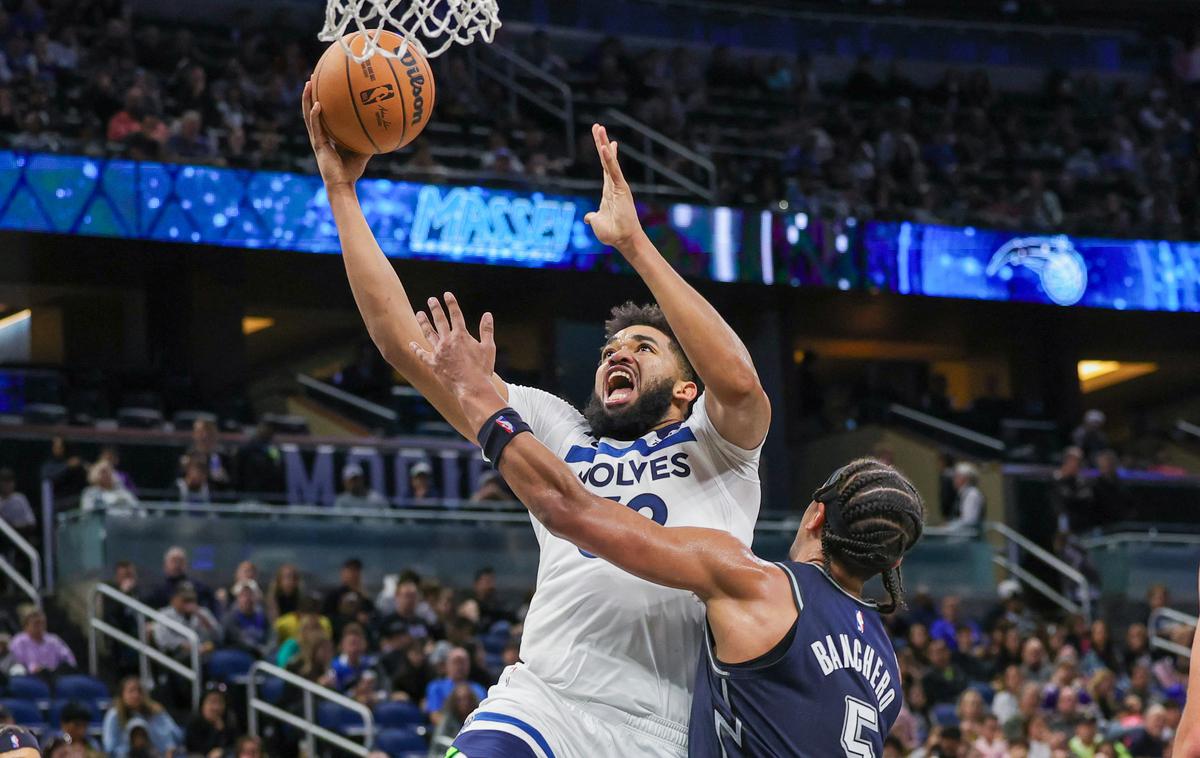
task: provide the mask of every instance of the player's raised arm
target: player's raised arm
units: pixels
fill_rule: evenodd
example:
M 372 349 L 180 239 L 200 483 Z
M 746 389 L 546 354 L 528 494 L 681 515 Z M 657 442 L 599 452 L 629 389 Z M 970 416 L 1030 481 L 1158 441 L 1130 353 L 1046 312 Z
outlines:
M 1195 630 L 1192 648 L 1186 703 L 1175 739 L 1173 755 L 1177 758 L 1200 758 L 1200 626 Z
M 631 192 L 618 162 L 618 143 L 610 142 L 603 126 L 593 125 L 593 134 L 604 171 L 604 188 L 599 210 L 586 216 L 585 220 L 601 242 L 617 248 L 642 278 L 664 313 L 679 343 L 705 386 L 707 409 L 713 424 L 722 437 L 740 447 L 752 450 L 764 440 L 770 421 L 770 404 L 745 345 L 715 309 L 671 267 L 651 242 L 641 226 Z
M 485 454 L 494 454 L 499 438 L 491 439 L 480 430 L 495 430 L 497 434 L 514 436 L 503 445 L 499 468 L 517 497 L 551 533 L 643 579 L 666 586 L 691 591 L 703 599 L 757 597 L 783 578 L 777 568 L 755 557 L 748 547 L 729 533 L 717 529 L 663 527 L 628 508 L 588 492 L 571 470 L 535 437 L 514 427 L 515 417 L 490 382 L 495 356 L 492 315 L 482 316 L 479 341 L 470 336 L 456 299 L 448 292 L 445 311 L 436 300 L 430 307 L 432 321 L 423 312 L 416 314 L 429 350 L 414 341 L 410 348 L 460 406 Z
M 356 183 L 363 173 L 370 156 L 345 151 L 333 145 L 320 120 L 320 104 L 313 101 L 311 81 L 306 83 L 302 99 L 304 118 L 342 244 L 343 259 L 356 304 L 363 318 L 371 338 L 385 359 L 398 371 L 465 437 L 472 440 L 477 429 L 466 424 L 462 411 L 451 394 L 434 379 L 429 370 L 409 349 L 410 342 L 424 340 L 408 296 L 395 270 L 380 248 L 362 212 L 355 190 Z M 498 392 L 507 398 L 507 389 L 497 376 L 492 379 Z

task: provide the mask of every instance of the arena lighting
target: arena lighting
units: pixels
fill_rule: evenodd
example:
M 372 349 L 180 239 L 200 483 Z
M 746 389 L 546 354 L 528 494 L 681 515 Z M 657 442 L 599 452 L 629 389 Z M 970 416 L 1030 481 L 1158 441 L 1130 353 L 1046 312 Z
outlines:
M 242 321 L 242 330 L 244 335 L 248 336 L 270 328 L 276 324 L 274 318 L 255 316 L 245 316 Z
M 1126 362 L 1106 360 L 1084 360 L 1078 362 L 1077 371 L 1083 394 L 1097 391 L 1142 376 L 1158 371 L 1158 364 L 1150 362 Z
M 0 319 L 0 331 L 16 325 L 30 319 L 32 313 L 30 309 L 25 309 Z

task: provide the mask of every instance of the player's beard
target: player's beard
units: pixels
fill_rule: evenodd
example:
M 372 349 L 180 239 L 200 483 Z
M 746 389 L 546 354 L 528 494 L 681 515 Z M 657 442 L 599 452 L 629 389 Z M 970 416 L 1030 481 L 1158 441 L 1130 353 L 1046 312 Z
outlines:
M 615 409 L 606 408 L 599 395 L 594 392 L 583 411 L 583 415 L 588 422 L 594 435 L 598 438 L 606 437 L 626 441 L 639 438 L 661 423 L 671 406 L 675 381 L 665 378 L 657 382 L 649 384 L 640 392 L 638 398 L 630 405 Z

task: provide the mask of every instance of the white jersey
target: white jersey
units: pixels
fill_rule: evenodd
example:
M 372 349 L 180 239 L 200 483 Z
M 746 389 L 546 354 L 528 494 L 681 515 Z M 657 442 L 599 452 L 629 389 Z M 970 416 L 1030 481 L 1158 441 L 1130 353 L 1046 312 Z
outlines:
M 568 542 L 551 535 L 537 520 L 532 521 L 541 548 L 537 585 L 525 622 L 520 654 L 530 671 L 555 691 L 580 703 L 611 707 L 630 715 L 663 719 L 687 728 L 696 666 L 703 643 L 704 607 L 692 593 L 655 585 L 590 556 Z M 745 450 L 720 437 L 706 413 L 706 396 L 700 395 L 688 420 L 650 433 L 633 442 L 592 438 L 587 422 L 574 407 L 547 392 L 509 384 L 509 404 L 525 419 L 538 439 L 570 466 L 589 491 L 631 507 L 667 527 L 704 527 L 726 530 L 750 546 L 760 505 L 758 466 L 761 449 Z

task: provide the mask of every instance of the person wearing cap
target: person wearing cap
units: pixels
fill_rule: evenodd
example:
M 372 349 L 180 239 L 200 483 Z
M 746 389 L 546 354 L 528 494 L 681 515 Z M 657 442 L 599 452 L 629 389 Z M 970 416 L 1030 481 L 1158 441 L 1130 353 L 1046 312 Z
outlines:
M 45 615 L 38 607 L 26 612 L 22 620 L 22 631 L 13 638 L 10 646 L 13 662 L 22 666 L 27 674 L 51 673 L 63 668 L 74 669 L 77 665 L 74 654 L 60 637 L 47 631 L 47 620 Z
M 470 498 L 470 502 L 512 502 L 515 498 L 501 477 L 497 472 L 491 471 L 483 474 L 480 478 L 478 486 Z
M 381 494 L 368 487 L 362 466 L 354 461 L 345 465 L 342 470 L 342 476 L 344 491 L 335 499 L 335 507 L 349 509 L 380 509 L 389 507 L 387 501 Z
M 200 654 L 206 655 L 213 650 L 222 637 L 222 627 L 210 610 L 199 604 L 196 590 L 188 583 L 181 583 L 177 587 L 170 605 L 161 611 L 164 616 L 193 630 L 198 636 Z M 171 656 L 184 661 L 190 660 L 191 643 L 186 637 L 163 624 L 156 624 L 154 628 L 154 640 L 157 647 Z
M 1090 409 L 1085 413 L 1083 421 L 1072 433 L 1071 440 L 1073 445 L 1081 449 L 1087 462 L 1095 464 L 1097 455 L 1111 446 L 1104 428 L 1106 417 L 1104 413 L 1097 409 Z
M 102 758 L 103 754 L 97 748 L 89 736 L 88 731 L 92 716 L 90 709 L 76 702 L 69 702 L 63 706 L 60 715 L 61 734 L 70 744 L 79 747 L 84 758 Z
M 409 499 L 418 502 L 441 499 L 441 494 L 433 482 L 433 468 L 427 461 L 418 461 L 409 468 Z
M 977 532 L 984 519 L 986 504 L 983 494 L 977 485 L 979 472 L 975 465 L 967 462 L 959 462 L 953 469 L 953 484 L 956 492 L 956 496 L 953 508 L 954 518 L 945 524 L 945 528 L 973 533 Z
M 24 727 L 15 725 L 0 726 L 0 758 L 41 758 L 42 754 L 38 740 L 30 730 Z
M 233 605 L 227 612 L 222 625 L 226 644 L 249 652 L 257 657 L 264 657 L 268 646 L 270 630 L 262 604 L 262 592 L 254 579 L 243 579 L 233 586 Z

